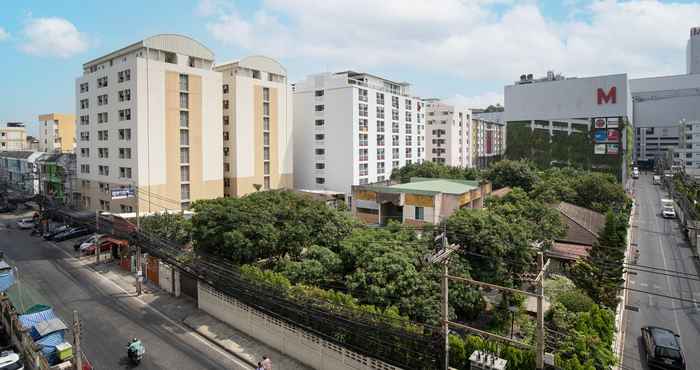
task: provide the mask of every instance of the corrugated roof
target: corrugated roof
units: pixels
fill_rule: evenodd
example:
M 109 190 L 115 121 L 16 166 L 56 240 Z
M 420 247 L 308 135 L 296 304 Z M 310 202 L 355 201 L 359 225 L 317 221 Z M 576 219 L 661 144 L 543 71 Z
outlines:
M 586 208 L 581 207 L 565 202 L 560 202 L 556 207 L 561 214 L 574 222 L 592 234 L 597 238 L 604 227 L 605 223 L 605 216 L 602 214 Z
M 384 192 L 408 193 L 432 195 L 440 193 L 459 195 L 479 188 L 479 181 L 445 179 L 423 178 L 417 178 L 411 178 L 411 181 L 407 183 L 387 186 L 371 185 L 367 189 Z
M 566 260 L 576 260 L 580 258 L 584 258 L 588 257 L 590 246 L 583 245 L 570 243 L 559 242 L 555 242 L 551 249 L 546 252 L 547 256 L 557 259 Z

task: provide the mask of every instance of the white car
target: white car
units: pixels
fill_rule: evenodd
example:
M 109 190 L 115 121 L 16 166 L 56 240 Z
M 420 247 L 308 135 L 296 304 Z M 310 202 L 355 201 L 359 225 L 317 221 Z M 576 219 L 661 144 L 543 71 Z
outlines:
M 25 218 L 18 221 L 17 222 L 17 226 L 21 229 L 30 229 L 35 227 L 35 223 L 33 219 L 29 218 Z
M 634 179 L 638 179 L 639 177 L 639 169 L 636 167 L 634 167 L 632 172 L 632 176 Z
M 0 370 L 23 370 L 24 368 L 21 361 L 20 357 L 17 353 L 10 351 L 2 351 L 0 354 Z
M 662 212 L 662 216 L 665 218 L 669 218 L 671 219 L 676 218 L 676 214 L 674 209 L 671 205 L 671 207 L 664 206 Z

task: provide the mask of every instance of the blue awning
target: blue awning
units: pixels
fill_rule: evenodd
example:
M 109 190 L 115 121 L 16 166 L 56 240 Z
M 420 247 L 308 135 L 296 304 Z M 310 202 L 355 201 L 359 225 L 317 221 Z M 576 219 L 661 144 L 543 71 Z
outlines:
M 35 327 L 38 323 L 51 320 L 57 318 L 52 308 L 43 311 L 29 314 L 19 315 L 18 318 L 23 327 L 29 330 L 33 340 L 37 341 L 41 337 Z
M 0 273 L 0 292 L 4 292 L 12 286 L 15 282 L 15 278 L 14 274 L 11 269 L 9 272 L 4 273 Z

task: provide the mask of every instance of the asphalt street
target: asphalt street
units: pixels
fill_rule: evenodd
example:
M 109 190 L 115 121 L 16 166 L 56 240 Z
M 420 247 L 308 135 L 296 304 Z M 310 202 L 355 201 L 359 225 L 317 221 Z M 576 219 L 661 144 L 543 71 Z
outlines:
M 661 198 L 670 198 L 661 186 L 652 184 L 651 175 L 643 175 L 635 184 L 636 213 L 637 221 L 633 231 L 632 243 L 637 243 L 640 253 L 637 264 L 659 268 L 655 269 L 656 273 L 638 271 L 629 277 L 629 288 L 645 291 L 641 292 L 628 291 L 628 297 L 625 324 L 626 329 L 622 369 L 647 369 L 640 331 L 642 326 L 651 325 L 665 327 L 679 334 L 687 361 L 688 369 L 700 369 L 700 309 L 696 303 L 656 296 L 645 292 L 686 299 L 692 301 L 700 301 L 700 281 L 698 263 L 694 258 L 689 244 L 678 221 L 661 218 Z
M 28 231 L 5 227 L 9 220 L 2 220 L 0 226 L 0 250 L 17 266 L 23 287 L 53 307 L 57 314 L 70 326 L 72 322 L 73 310 L 78 310 L 82 323 L 82 345 L 84 351 L 96 369 L 131 369 L 126 357 L 126 344 L 130 338 L 137 337 L 145 343 L 147 352 L 139 369 L 249 369 L 245 364 L 180 324 L 171 320 L 148 307 L 139 299 L 134 297 L 82 265 L 65 252 L 36 237 L 30 236 Z

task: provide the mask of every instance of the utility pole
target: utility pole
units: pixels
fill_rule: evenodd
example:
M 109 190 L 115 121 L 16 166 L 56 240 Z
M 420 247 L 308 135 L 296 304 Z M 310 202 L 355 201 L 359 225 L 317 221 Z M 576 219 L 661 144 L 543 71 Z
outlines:
M 97 209 L 95 215 L 96 213 L 95 236 L 95 247 L 96 263 L 99 264 L 101 251 L 99 240 L 99 214 L 101 213 Z
M 136 253 L 137 251 L 136 259 L 137 269 L 136 284 L 137 292 L 137 296 L 140 296 L 142 293 L 142 283 L 143 275 L 142 277 L 141 256 L 142 256 L 141 252 L 141 248 L 137 239 Z M 138 188 L 135 189 L 136 209 L 136 231 L 138 232 L 140 229 L 140 220 L 139 205 Z
M 77 310 L 73 310 L 73 332 L 75 352 L 75 360 L 74 362 L 76 370 L 82 370 L 82 353 L 80 343 L 81 331 L 81 327 L 79 319 Z
M 538 370 L 544 368 L 544 308 L 543 310 L 544 292 L 543 285 L 545 268 L 543 254 L 540 250 L 537 255 L 537 262 L 539 273 L 537 279 L 537 325 L 536 329 L 537 333 L 536 354 L 536 365 Z

